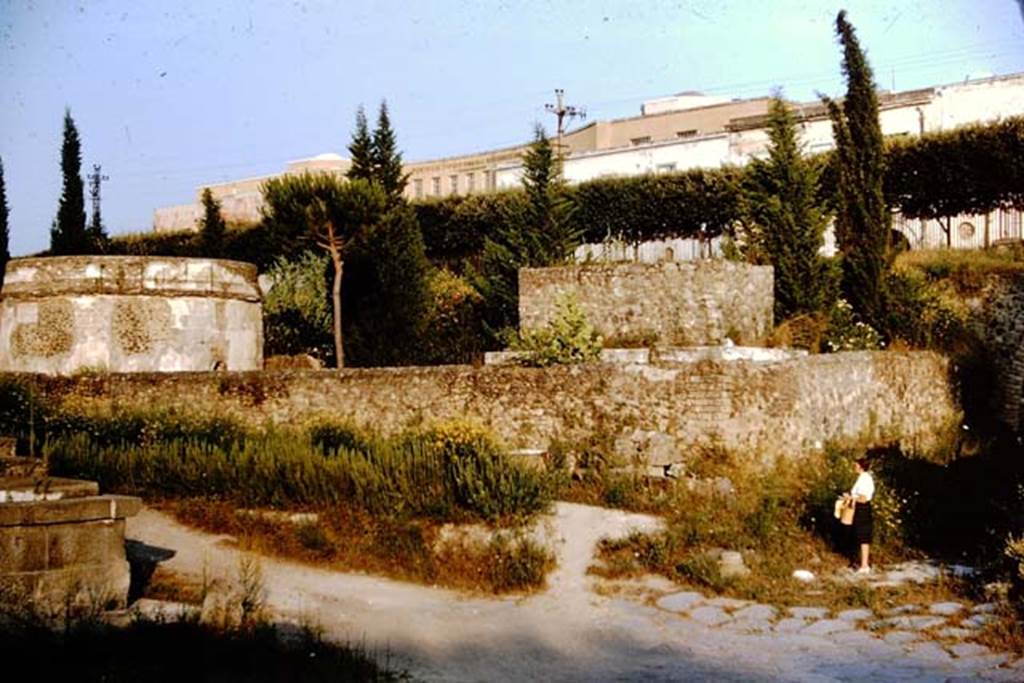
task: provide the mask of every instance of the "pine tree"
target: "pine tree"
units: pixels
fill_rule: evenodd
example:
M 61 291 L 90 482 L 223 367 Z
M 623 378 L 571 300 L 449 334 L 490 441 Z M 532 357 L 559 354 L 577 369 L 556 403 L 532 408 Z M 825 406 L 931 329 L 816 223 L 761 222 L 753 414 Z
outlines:
M 839 11 L 836 22 L 836 32 L 843 49 L 842 69 L 847 83 L 846 97 L 841 104 L 825 98 L 830 114 L 836 146 L 835 161 L 837 195 L 836 238 L 842 257 L 842 288 L 844 295 L 865 322 L 878 327 L 884 323 L 886 304 L 886 282 L 890 245 L 891 217 L 885 202 L 883 190 L 885 163 L 882 135 L 879 122 L 877 95 L 871 69 L 857 39 L 854 28 L 847 20 L 845 11 Z
M 204 188 L 201 198 L 201 202 L 204 208 L 204 215 L 199 222 L 201 252 L 205 257 L 218 258 L 222 256 L 226 229 L 226 225 L 221 213 L 220 203 L 214 198 L 209 188 Z
M 81 149 L 79 136 L 69 109 L 65 110 L 61 165 L 63 180 L 63 187 L 57 216 L 51 231 L 50 252 L 55 255 L 85 254 L 90 252 L 90 242 L 86 229 L 86 220 L 83 183 L 81 175 Z
M 372 149 L 371 154 L 373 171 L 372 180 L 376 181 L 384 191 L 388 199 L 389 207 L 401 202 L 403 193 L 408 177 L 402 170 L 402 158 L 397 149 L 396 137 L 391 125 L 386 101 L 382 101 L 379 110 L 377 124 L 372 137 Z
M 351 166 L 345 175 L 350 179 L 361 179 L 369 181 L 374 178 L 374 150 L 373 141 L 370 135 L 364 109 L 361 104 L 356 111 L 356 126 L 352 136 L 352 142 L 347 146 L 350 154 Z
M 0 286 L 2 286 L 6 265 L 10 258 L 9 247 L 9 227 L 8 222 L 9 214 L 9 210 L 7 202 L 2 158 L 0 158 Z
M 777 96 L 771 103 L 769 118 L 769 159 L 752 159 L 743 187 L 744 219 L 746 230 L 745 252 L 752 260 L 771 264 L 774 268 L 775 319 L 780 322 L 794 315 L 823 310 L 827 305 L 831 287 L 827 264 L 819 254 L 828 218 L 817 197 L 819 170 L 813 162 L 803 156 L 792 113 L 784 101 Z
M 532 235 L 534 250 L 529 259 L 532 266 L 545 266 L 569 262 L 583 237 L 571 222 L 572 204 L 566 195 L 560 160 L 542 127 L 538 123 L 534 131 L 534 140 L 523 157 L 523 187 L 527 197 L 527 229 Z
M 497 342 L 505 331 L 518 325 L 518 270 L 524 267 L 544 267 L 568 262 L 583 237 L 570 220 L 574 206 L 566 196 L 558 157 L 540 125 L 534 130 L 534 141 L 523 157 L 523 186 L 526 197 L 526 206 L 522 223 L 512 220 L 503 222 L 494 238 L 485 239 L 482 258 L 484 272 L 474 278 L 474 286 L 487 304 L 484 312 L 485 326 Z

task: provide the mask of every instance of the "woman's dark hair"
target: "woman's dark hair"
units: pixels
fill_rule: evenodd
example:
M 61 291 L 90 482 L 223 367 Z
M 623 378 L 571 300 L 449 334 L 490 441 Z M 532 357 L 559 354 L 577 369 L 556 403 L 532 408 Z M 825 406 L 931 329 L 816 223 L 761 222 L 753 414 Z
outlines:
M 861 457 L 855 459 L 856 464 L 865 471 L 870 471 L 870 466 L 871 460 L 867 457 Z

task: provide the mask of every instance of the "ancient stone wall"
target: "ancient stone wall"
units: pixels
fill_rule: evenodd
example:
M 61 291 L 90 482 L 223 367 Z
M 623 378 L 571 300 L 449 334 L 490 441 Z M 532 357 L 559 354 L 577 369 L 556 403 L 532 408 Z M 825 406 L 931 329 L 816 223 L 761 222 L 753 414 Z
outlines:
M 227 370 L 252 370 L 262 368 L 262 313 L 255 266 L 231 261 L 186 258 L 90 256 L 16 259 L 9 261 L 0 298 L 0 370 L 10 371 L 66 374 L 85 369 L 121 372 Z
M 558 303 L 567 294 L 573 294 L 592 325 L 605 337 L 612 340 L 644 338 L 665 345 L 687 346 L 719 343 L 727 337 L 738 343 L 753 343 L 764 339 L 771 330 L 773 310 L 773 272 L 771 266 L 756 266 L 716 259 L 656 264 L 628 263 L 600 264 L 519 270 L 519 305 L 520 325 L 523 330 L 541 328 L 554 317 Z
M 206 373 L 89 376 L 72 378 L 33 378 L 49 401 L 91 410 L 153 406 L 234 416 L 255 426 L 268 421 L 296 426 L 315 416 L 331 416 L 391 434 L 413 424 L 464 417 L 488 424 L 512 447 L 545 448 L 553 439 L 572 440 L 598 433 L 614 436 L 643 431 L 668 435 L 683 460 L 696 449 L 712 447 L 768 457 L 816 450 L 827 442 L 882 445 L 894 441 L 925 452 L 935 449 L 959 417 L 947 375 L 948 363 L 941 355 L 925 352 L 858 352 L 796 358 L 779 362 L 715 361 L 645 364 L 593 364 L 544 368 L 458 366 L 214 374 Z

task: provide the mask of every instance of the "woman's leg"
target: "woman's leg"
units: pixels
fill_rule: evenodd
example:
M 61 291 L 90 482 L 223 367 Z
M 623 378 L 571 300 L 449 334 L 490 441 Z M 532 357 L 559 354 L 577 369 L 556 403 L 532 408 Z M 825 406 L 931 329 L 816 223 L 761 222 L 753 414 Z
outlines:
M 868 569 L 870 567 L 869 562 L 870 548 L 870 544 L 866 543 L 860 543 L 860 568 L 864 569 Z

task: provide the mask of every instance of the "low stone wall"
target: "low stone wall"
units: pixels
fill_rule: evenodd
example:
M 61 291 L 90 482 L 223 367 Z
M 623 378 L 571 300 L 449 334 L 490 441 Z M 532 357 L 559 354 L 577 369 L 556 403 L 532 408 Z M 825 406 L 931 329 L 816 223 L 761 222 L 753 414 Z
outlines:
M 253 370 L 262 368 L 262 313 L 255 266 L 239 262 L 205 259 L 93 256 L 14 259 L 8 263 L 0 298 L 0 370 L 66 374 L 85 369 L 121 372 L 228 370 Z
M 614 436 L 642 431 L 663 433 L 673 441 L 683 461 L 692 450 L 712 447 L 770 457 L 817 450 L 827 442 L 881 445 L 894 441 L 924 452 L 937 448 L 958 417 L 944 356 L 927 352 L 857 352 L 803 357 L 777 362 L 703 360 L 683 363 L 597 364 L 543 368 L 457 366 L 218 374 L 206 373 L 89 376 L 74 378 L 32 378 L 49 401 L 95 410 L 157 406 L 209 414 L 228 414 L 254 425 L 270 422 L 297 425 L 317 415 L 334 416 L 390 434 L 415 423 L 465 417 L 486 423 L 512 447 L 545 448 L 553 439 L 574 440 L 599 432 Z
M 728 337 L 738 344 L 757 343 L 771 332 L 773 312 L 773 269 L 769 266 L 758 266 L 715 259 L 657 264 L 628 263 L 600 264 L 519 270 L 519 305 L 520 327 L 525 330 L 543 327 L 555 316 L 558 302 L 568 294 L 574 295 L 589 321 L 605 338 L 617 339 L 655 338 L 658 344 L 666 346 L 715 345 Z

